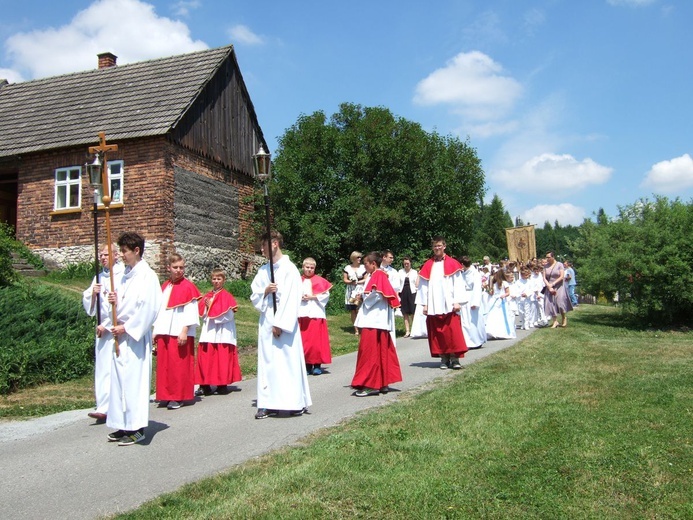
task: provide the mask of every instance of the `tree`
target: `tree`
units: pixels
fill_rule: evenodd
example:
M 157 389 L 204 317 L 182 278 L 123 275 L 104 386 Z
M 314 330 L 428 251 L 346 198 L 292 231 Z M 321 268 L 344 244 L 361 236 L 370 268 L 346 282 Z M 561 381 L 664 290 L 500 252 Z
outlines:
M 274 162 L 274 174 L 270 185 L 275 225 L 284 235 L 291 250 L 301 256 L 313 256 L 323 272 L 340 267 L 352 250 L 379 250 L 387 248 L 422 259 L 430 252 L 430 241 L 433 235 L 445 235 L 450 251 L 460 251 L 471 238 L 474 218 L 478 210 L 476 202 L 484 193 L 484 175 L 476 152 L 467 142 L 426 132 L 416 123 L 394 116 L 388 109 L 344 103 L 329 120 L 322 111 L 299 117 L 298 121 L 281 136 Z
M 581 266 L 580 282 L 586 292 L 613 297 L 617 292 L 625 310 L 645 325 L 691 325 L 693 321 L 693 245 L 689 238 L 693 223 L 693 202 L 685 204 L 678 199 L 671 201 L 664 197 L 658 197 L 653 201 L 643 199 L 632 205 L 619 208 L 619 216 L 611 222 L 602 217 L 597 224 L 587 221 L 581 226 L 579 235 L 573 245 Z
M 475 230 L 473 243 L 469 253 L 472 257 L 480 258 L 486 255 L 495 261 L 507 257 L 508 253 L 505 229 L 513 226 L 512 219 L 504 207 L 499 195 L 495 194 L 490 204 L 483 206 L 478 224 Z

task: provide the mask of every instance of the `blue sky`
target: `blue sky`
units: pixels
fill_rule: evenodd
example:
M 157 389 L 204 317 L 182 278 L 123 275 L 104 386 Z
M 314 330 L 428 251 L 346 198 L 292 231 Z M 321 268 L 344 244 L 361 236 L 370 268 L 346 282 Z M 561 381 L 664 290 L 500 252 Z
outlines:
M 123 64 L 233 44 L 263 131 L 273 151 L 278 137 L 302 115 L 320 110 L 333 115 L 342 101 L 389 108 L 396 115 L 420 123 L 425 130 L 467 138 L 480 157 L 488 185 L 487 201 L 498 193 L 511 215 L 541 226 L 546 221 L 577 225 L 601 208 L 613 217 L 619 207 L 656 194 L 690 201 L 693 196 L 693 66 L 693 3 L 689 0 L 415 0 L 356 0 L 349 2 L 268 0 L 261 2 L 226 0 L 151 1 L 139 0 L 90 0 L 36 1 L 0 0 L 0 77 L 15 82 L 96 68 L 96 53 L 112 51 Z

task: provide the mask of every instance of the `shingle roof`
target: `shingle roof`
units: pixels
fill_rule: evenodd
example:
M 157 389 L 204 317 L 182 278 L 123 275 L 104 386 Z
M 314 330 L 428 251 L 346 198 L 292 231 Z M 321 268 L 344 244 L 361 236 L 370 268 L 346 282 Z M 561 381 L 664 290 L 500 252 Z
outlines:
M 70 146 L 96 144 L 98 131 L 106 131 L 108 141 L 165 134 L 179 120 L 220 65 L 233 51 L 232 45 L 220 48 L 160 59 L 12 84 L 0 85 L 0 157 Z

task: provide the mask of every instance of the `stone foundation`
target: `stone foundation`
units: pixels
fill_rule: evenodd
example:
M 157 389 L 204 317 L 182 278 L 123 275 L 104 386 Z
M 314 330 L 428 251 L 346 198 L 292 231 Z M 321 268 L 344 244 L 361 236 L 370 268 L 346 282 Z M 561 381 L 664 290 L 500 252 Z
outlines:
M 262 256 L 209 247 L 178 243 L 174 243 L 174 248 L 177 253 L 183 256 L 186 262 L 186 276 L 193 281 L 209 280 L 212 269 L 219 267 L 225 270 L 229 280 L 252 277 L 264 260 Z M 32 251 L 42 258 L 47 269 L 52 270 L 66 267 L 71 264 L 88 263 L 94 263 L 94 246 L 65 246 L 61 248 L 45 249 L 36 249 Z M 160 262 L 162 243 L 146 241 L 144 258 L 159 275 L 162 280 L 168 277 L 164 258 Z

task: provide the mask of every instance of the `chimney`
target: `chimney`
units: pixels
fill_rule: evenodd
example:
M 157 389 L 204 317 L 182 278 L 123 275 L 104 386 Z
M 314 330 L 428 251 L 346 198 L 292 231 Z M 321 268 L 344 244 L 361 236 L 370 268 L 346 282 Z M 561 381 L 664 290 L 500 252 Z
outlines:
M 117 56 L 109 52 L 105 52 L 107 53 L 102 53 L 97 55 L 98 59 L 98 69 L 102 69 L 106 68 L 115 67 L 116 65 Z

